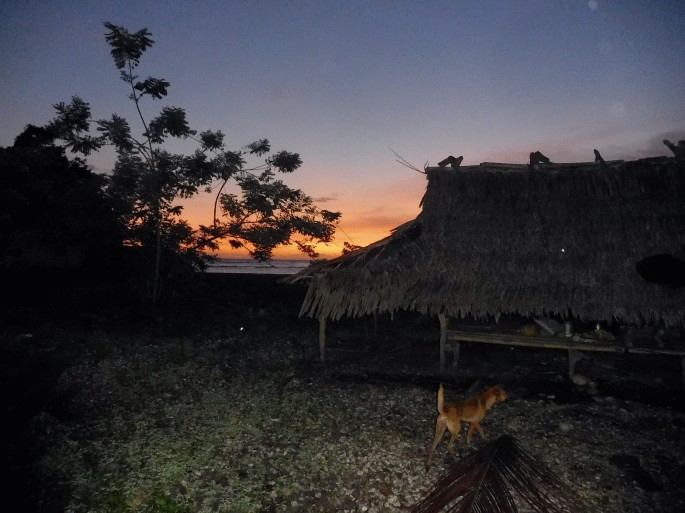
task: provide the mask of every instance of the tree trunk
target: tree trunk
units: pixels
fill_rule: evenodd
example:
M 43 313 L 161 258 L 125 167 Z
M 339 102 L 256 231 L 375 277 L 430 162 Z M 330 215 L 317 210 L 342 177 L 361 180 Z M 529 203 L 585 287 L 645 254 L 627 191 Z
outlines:
M 159 300 L 160 292 L 160 281 L 161 253 L 162 253 L 161 220 L 160 209 L 158 204 L 157 209 L 156 232 L 156 245 L 155 260 L 153 272 L 152 302 L 155 303 Z

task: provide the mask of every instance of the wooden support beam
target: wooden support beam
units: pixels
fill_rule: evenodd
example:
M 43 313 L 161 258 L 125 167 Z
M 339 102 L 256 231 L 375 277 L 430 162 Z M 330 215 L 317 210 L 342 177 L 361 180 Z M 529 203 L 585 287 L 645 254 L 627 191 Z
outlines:
M 569 349 L 568 352 L 569 376 L 572 381 L 575 373 L 575 366 L 578 361 L 582 359 L 582 352 L 574 349 Z
M 685 350 L 680 349 L 634 347 L 626 347 L 610 341 L 601 341 L 583 338 L 568 338 L 541 336 L 532 337 L 515 334 L 495 333 L 469 330 L 465 331 L 447 330 L 444 336 L 446 341 L 443 341 L 443 319 L 441 319 L 441 370 L 444 365 L 444 351 L 447 341 L 454 348 L 457 343 L 454 359 L 458 358 L 459 342 L 472 342 L 511 346 L 517 346 L 564 350 L 568 351 L 569 361 L 569 376 L 572 380 L 575 370 L 575 364 L 581 359 L 584 352 L 610 352 L 622 354 L 643 354 L 676 356 L 680 358 L 683 381 L 685 387 Z
M 438 318 L 440 325 L 440 341 L 439 339 L 440 347 L 440 372 L 443 372 L 445 367 L 445 359 L 447 335 L 448 320 L 446 315 L 442 313 L 438 313 Z
M 460 343 L 458 342 L 451 342 L 450 346 L 451 346 L 452 351 L 453 355 L 452 367 L 454 371 L 456 371 L 458 367 L 460 352 Z
M 459 168 L 463 160 L 463 156 L 456 158 L 454 156 L 450 156 L 438 163 L 439 168 L 440 167 L 444 167 L 448 164 L 450 164 L 450 167 L 455 170 Z
M 573 349 L 581 351 L 615 352 L 624 353 L 628 349 L 610 342 L 606 342 L 590 341 L 586 339 L 580 339 L 577 341 L 567 338 L 542 336 L 537 336 L 533 337 L 529 336 L 495 333 L 488 332 L 488 333 L 472 331 L 459 331 L 449 330 L 446 337 L 451 341 L 474 342 L 513 346 L 521 346 L 568 350 Z M 629 352 L 639 352 L 631 348 Z
M 326 333 L 326 318 L 319 318 L 319 341 L 320 359 L 321 363 L 325 361 L 325 355 Z

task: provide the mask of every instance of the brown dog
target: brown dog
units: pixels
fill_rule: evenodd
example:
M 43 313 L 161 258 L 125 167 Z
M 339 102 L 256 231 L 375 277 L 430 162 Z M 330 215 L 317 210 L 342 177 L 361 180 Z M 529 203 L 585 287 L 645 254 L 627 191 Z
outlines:
M 483 439 L 485 435 L 479 423 L 494 404 L 507 398 L 507 392 L 499 385 L 493 386 L 481 394 L 461 402 L 444 405 L 444 394 L 443 385 L 440 384 L 437 396 L 437 409 L 439 414 L 436 423 L 434 440 L 428 454 L 426 469 L 430 467 L 433 453 L 443 436 L 446 429 L 452 434 L 447 447 L 448 453 L 453 454 L 453 446 L 461 428 L 461 421 L 466 421 L 470 423 L 467 434 L 467 445 L 470 445 L 471 440 L 474 430 L 478 431 Z

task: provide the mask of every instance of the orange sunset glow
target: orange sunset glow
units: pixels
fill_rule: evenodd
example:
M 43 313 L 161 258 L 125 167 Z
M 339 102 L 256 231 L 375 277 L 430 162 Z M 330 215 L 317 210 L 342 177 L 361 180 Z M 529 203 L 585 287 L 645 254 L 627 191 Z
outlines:
M 305 191 L 311 195 L 317 205 L 328 210 L 342 212 L 342 218 L 333 241 L 328 244 L 319 244 L 315 247 L 320 257 L 327 260 L 342 255 L 344 242 L 363 247 L 388 236 L 394 228 L 416 217 L 420 211 L 419 204 L 425 191 L 426 181 L 424 177 L 397 164 L 393 174 L 396 179 L 384 185 L 352 187 L 334 194 L 317 195 L 316 191 L 310 192 L 311 186 L 303 186 Z M 195 198 L 183 202 L 185 219 L 194 227 L 211 222 L 214 197 L 205 193 Z M 308 256 L 298 251 L 293 244 L 276 248 L 274 252 L 274 259 L 297 259 L 308 260 Z M 236 250 L 224 241 L 216 255 L 221 258 L 249 258 L 249 253 L 244 249 Z M 320 181 L 325 186 L 325 180 Z

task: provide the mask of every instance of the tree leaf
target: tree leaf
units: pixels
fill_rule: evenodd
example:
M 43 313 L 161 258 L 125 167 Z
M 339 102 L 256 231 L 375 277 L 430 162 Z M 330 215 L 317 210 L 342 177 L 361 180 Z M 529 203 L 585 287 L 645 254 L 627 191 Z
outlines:
M 77 96 L 73 96 L 69 105 L 62 102 L 53 105 L 57 113 L 57 118 L 53 124 L 57 129 L 60 137 L 69 133 L 80 133 L 88 130 L 91 116 L 89 104 Z
M 141 96 L 147 94 L 156 99 L 160 99 L 167 95 L 167 90 L 170 84 L 167 80 L 148 77 L 144 82 L 137 82 L 134 86 L 135 89 L 142 92 Z
M 223 143 L 224 135 L 220 130 L 215 131 L 207 130 L 199 134 L 202 147 L 205 150 L 213 151 L 215 150 L 219 150 L 223 147 Z
M 302 161 L 299 154 L 285 151 L 280 151 L 271 157 L 270 163 L 280 171 L 284 173 L 289 173 L 294 171 L 300 167 L 302 163 Z
M 123 151 L 125 152 L 132 151 L 134 147 L 130 133 L 130 127 L 126 119 L 114 114 L 113 113 L 111 120 L 100 120 L 96 122 L 98 126 L 97 130 L 102 132 L 103 136 L 109 139 L 118 151 Z
M 75 153 L 80 153 L 87 156 L 92 152 L 97 150 L 103 146 L 104 142 L 102 138 L 87 135 L 83 136 L 73 136 L 67 143 L 67 147 L 71 148 L 71 151 Z
M 242 152 L 225 151 L 222 156 L 226 165 L 226 166 L 239 170 L 245 165 L 245 161 L 242 157 Z
M 250 154 L 255 154 L 258 156 L 262 156 L 270 151 L 270 142 L 266 139 L 261 139 L 247 145 Z
M 105 36 L 106 41 L 110 46 L 112 56 L 118 69 L 124 69 L 129 62 L 132 68 L 138 65 L 141 57 L 145 50 L 153 45 L 154 41 L 150 38 L 151 34 L 145 27 L 134 34 L 132 34 L 125 28 L 106 22 L 104 24 L 108 31 Z
M 173 137 L 184 138 L 189 136 L 195 134 L 195 131 L 190 129 L 186 119 L 186 115 L 184 109 L 175 107 L 164 107 L 161 112 L 157 117 L 150 121 L 146 135 L 151 139 L 153 143 L 161 144 L 166 136 L 169 135 Z

